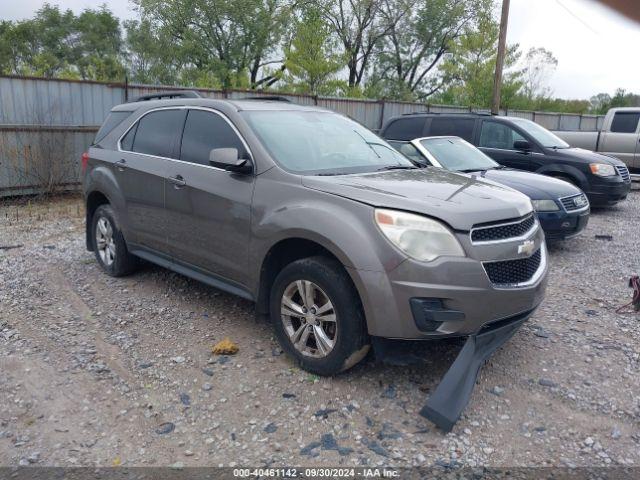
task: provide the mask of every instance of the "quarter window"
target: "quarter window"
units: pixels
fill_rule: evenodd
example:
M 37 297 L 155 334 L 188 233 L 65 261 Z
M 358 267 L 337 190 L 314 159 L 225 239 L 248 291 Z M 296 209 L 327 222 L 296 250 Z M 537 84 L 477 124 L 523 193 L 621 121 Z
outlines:
M 121 149 L 127 151 L 131 151 L 132 149 L 136 131 L 138 126 L 137 122 L 127 133 L 120 141 Z
M 133 140 L 132 151 L 157 156 L 171 158 L 175 156 L 173 154 L 177 133 L 181 130 L 184 119 L 184 110 L 163 110 L 152 112 L 142 117 L 138 122 Z M 122 140 L 128 140 L 127 136 Z
M 108 115 L 96 135 L 94 142 L 95 145 L 102 140 L 116 127 L 132 114 L 132 111 L 111 111 Z
M 513 150 L 515 141 L 526 140 L 522 136 L 509 126 L 501 123 L 484 121 L 482 125 L 479 147 Z
M 640 113 L 636 112 L 617 112 L 614 116 L 612 123 L 611 130 L 612 132 L 623 133 L 635 133 L 637 129 L 638 123 L 640 119 Z
M 205 165 L 209 165 L 209 157 L 211 149 L 222 148 L 237 148 L 240 158 L 246 158 L 247 153 L 243 143 L 228 122 L 219 115 L 210 112 L 199 110 L 189 110 L 186 121 L 181 146 L 180 159 L 189 162 Z

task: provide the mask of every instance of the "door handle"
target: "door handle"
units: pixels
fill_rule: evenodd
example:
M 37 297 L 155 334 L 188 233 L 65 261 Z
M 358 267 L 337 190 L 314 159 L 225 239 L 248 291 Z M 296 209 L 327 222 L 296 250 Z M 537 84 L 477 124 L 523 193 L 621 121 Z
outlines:
M 127 163 L 125 159 L 121 159 L 116 162 L 118 170 L 122 172 L 123 171 L 126 169 L 126 163 Z
M 174 177 L 168 177 L 169 181 L 174 184 L 174 188 L 178 189 L 186 185 L 186 181 L 184 179 L 181 175 L 177 175 Z

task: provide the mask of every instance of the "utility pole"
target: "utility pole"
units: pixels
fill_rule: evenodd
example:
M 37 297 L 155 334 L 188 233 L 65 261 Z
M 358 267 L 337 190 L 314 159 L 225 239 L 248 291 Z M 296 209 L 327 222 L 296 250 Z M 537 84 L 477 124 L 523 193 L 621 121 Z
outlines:
M 494 114 L 498 114 L 500 109 L 502 77 L 504 62 L 506 51 L 506 40 L 508 21 L 510 2 L 510 0 L 502 0 L 502 7 L 498 47 L 495 71 L 494 82 L 493 96 L 491 112 Z

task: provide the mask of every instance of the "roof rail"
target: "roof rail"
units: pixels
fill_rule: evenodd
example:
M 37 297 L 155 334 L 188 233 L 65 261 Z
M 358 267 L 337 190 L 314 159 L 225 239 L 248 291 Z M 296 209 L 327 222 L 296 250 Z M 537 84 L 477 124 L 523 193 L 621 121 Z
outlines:
M 278 101 L 283 102 L 292 103 L 291 100 L 283 96 L 271 95 L 267 95 L 269 96 L 257 96 L 235 99 L 238 100 L 244 100 L 265 101 Z
M 424 110 L 425 111 L 420 111 L 404 113 L 401 115 L 405 116 L 425 114 L 434 115 L 470 115 L 470 114 L 474 115 L 489 116 L 493 115 L 492 113 L 484 111 L 477 111 L 455 112 L 435 112 Z
M 191 90 L 183 90 L 181 91 L 173 91 L 158 93 L 143 95 L 134 100 L 134 102 L 154 100 L 165 99 L 192 98 L 201 98 L 201 96 L 198 92 Z

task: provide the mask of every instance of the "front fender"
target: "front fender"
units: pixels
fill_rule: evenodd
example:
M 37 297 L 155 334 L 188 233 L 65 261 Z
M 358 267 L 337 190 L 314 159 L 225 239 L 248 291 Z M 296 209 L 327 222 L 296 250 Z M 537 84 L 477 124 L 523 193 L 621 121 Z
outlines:
M 584 191 L 588 190 L 589 181 L 586 175 L 582 171 L 575 167 L 570 165 L 556 163 L 542 166 L 542 167 L 535 171 L 535 173 L 551 176 L 563 175 L 572 178 L 580 189 Z
M 321 193 L 317 195 L 331 197 L 331 202 L 324 202 L 311 199 L 305 200 L 296 205 L 272 210 L 254 224 L 251 249 L 251 263 L 254 269 L 254 278 L 258 278 L 262 261 L 272 247 L 283 240 L 299 238 L 315 242 L 330 251 L 345 267 L 359 270 L 382 271 L 392 270 L 406 258 L 394 249 L 379 231 L 374 222 L 374 209 L 369 206 L 330 195 Z

